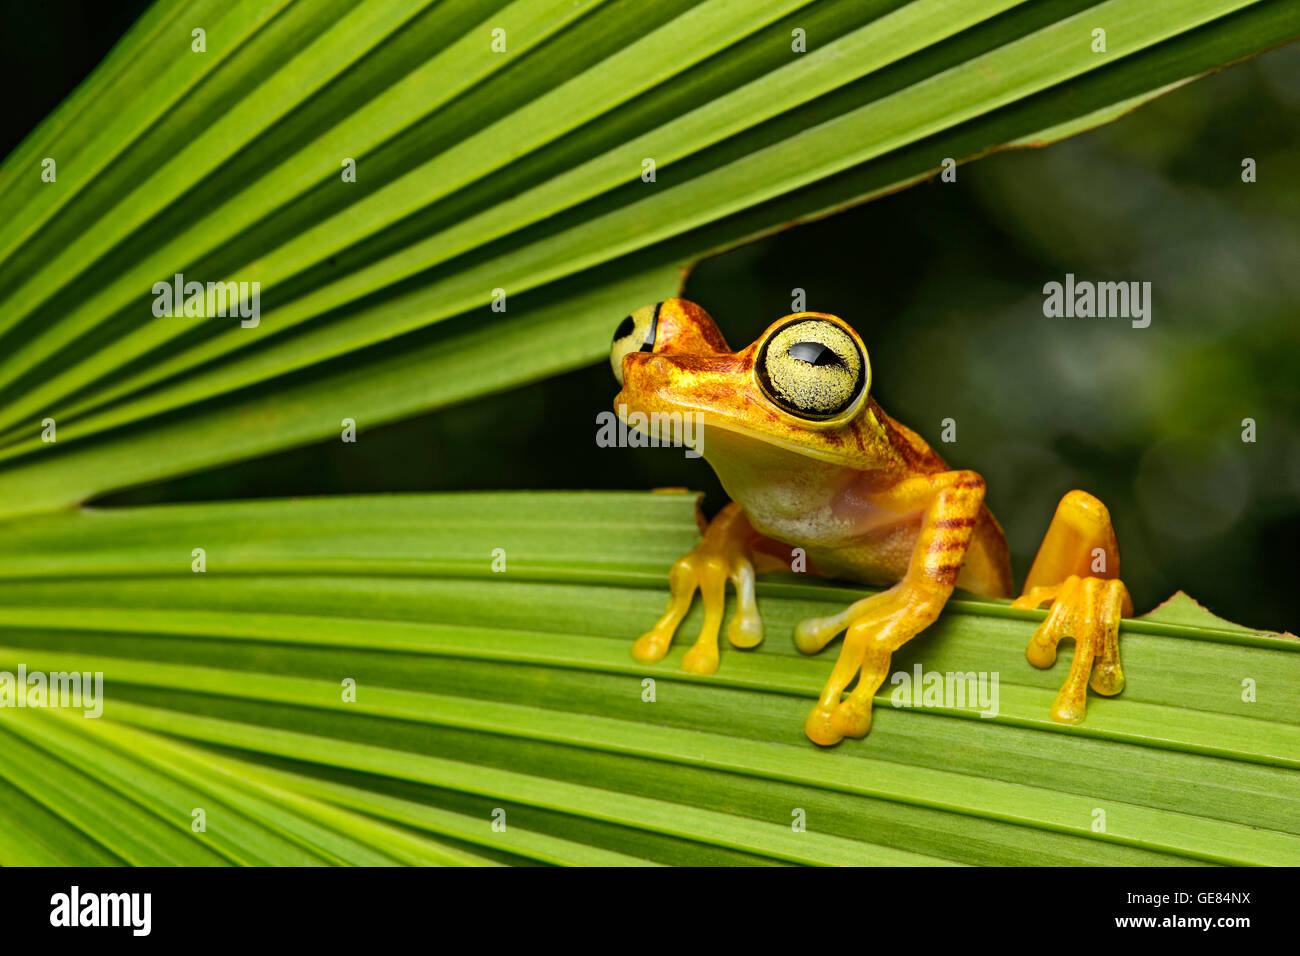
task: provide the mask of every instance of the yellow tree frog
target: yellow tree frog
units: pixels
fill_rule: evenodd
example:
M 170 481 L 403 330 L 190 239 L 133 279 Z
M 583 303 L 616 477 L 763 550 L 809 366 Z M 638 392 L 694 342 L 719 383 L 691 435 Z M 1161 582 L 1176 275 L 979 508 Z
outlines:
M 754 647 L 764 635 L 755 600 L 755 574 L 791 567 L 792 548 L 802 548 L 810 572 L 886 588 L 832 616 L 801 621 L 795 629 L 794 642 L 803 653 L 817 653 L 841 632 L 846 633 L 838 659 L 804 726 L 808 737 L 821 746 L 868 734 L 872 698 L 888 674 L 892 653 L 935 620 L 956 586 L 982 596 L 1011 597 L 1014 592 L 1004 533 L 984 503 L 985 482 L 974 470 L 951 469 L 916 432 L 891 418 L 870 395 L 871 373 L 867 351 L 855 330 L 835 315 L 811 312 L 794 313 L 773 323 L 751 346 L 733 353 L 705 309 L 676 297 L 638 310 L 618 324 L 610 359 L 621 389 L 614 401 L 619 415 L 696 415 L 695 441 L 731 499 L 706 528 L 698 546 L 675 562 L 670 572 L 667 612 L 631 649 L 637 659 L 650 663 L 664 658 L 698 588 L 703 599 L 704 626 L 681 666 L 700 675 L 716 672 L 727 580 L 736 588 L 737 608 L 726 635 L 737 647 Z M 1050 602 L 1049 612 L 1030 640 L 1026 657 L 1039 668 L 1052 665 L 1062 636 L 1077 641 L 1072 666 L 1050 712 L 1054 720 L 1076 723 L 1084 718 L 1087 685 L 1106 696 L 1123 689 L 1118 644 L 1119 620 L 1134 613 L 1127 589 L 1120 579 L 1118 546 L 1106 507 L 1087 492 L 1071 491 L 1062 498 L 1014 607 L 1035 608 Z

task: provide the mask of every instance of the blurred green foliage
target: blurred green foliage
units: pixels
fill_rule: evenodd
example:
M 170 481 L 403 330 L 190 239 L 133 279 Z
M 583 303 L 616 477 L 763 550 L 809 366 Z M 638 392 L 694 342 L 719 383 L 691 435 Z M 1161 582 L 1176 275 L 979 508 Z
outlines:
M 1300 630 L 1292 589 L 1300 564 L 1300 400 L 1296 347 L 1300 334 L 1300 46 L 1290 45 L 1177 90 L 1120 121 L 1046 149 L 1006 151 L 960 168 L 956 184 L 936 180 L 814 223 L 798 226 L 698 264 L 682 293 L 710 310 L 735 348 L 790 310 L 792 289 L 806 289 L 808 309 L 841 314 L 858 328 L 871 351 L 874 394 L 891 414 L 918 430 L 955 466 L 975 468 L 989 480 L 989 503 L 1008 532 L 1016 574 L 1023 575 L 1060 495 L 1074 486 L 1093 491 L 1109 505 L 1118 530 L 1125 578 L 1141 611 L 1181 588 L 1230 620 L 1263 628 Z M 692 487 L 706 489 L 710 511 L 725 499 L 707 464 L 664 449 L 602 449 L 595 446 L 595 419 L 617 389 L 604 364 L 397 425 L 361 430 L 357 444 L 330 442 L 114 496 L 103 504 L 266 496 L 421 490 Z M 1042 286 L 1070 273 L 1083 280 L 1152 282 L 1154 304 L 1150 328 L 1134 329 L 1123 319 L 1044 318 Z M 58 100 L 98 58 L 91 45 L 42 33 L 30 44 L 47 55 L 27 63 L 28 76 L 50 75 L 46 99 Z M 1258 183 L 1240 180 L 1245 156 L 1258 162 Z M 938 441 L 945 417 L 957 422 L 956 443 Z M 11 147 L 25 132 L 23 115 L 4 135 Z M 1256 421 L 1257 441 L 1241 441 L 1245 418 Z M 49 108 L 36 103 L 29 127 Z

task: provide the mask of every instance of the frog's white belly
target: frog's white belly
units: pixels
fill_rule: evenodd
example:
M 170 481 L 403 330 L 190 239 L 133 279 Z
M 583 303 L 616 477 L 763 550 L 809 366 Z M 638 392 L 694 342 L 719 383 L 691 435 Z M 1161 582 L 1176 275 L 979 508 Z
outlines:
M 724 455 L 718 460 L 710 459 L 728 495 L 742 507 L 755 530 L 769 538 L 803 549 L 812 565 L 823 574 L 875 585 L 894 583 L 906 572 L 921 525 L 922 512 L 898 513 L 876 507 L 851 489 L 864 477 L 857 470 L 787 453 L 770 453 L 755 461 L 752 452 L 745 460 L 733 463 Z
M 740 501 L 752 526 L 763 535 L 804 550 L 812 567 L 820 574 L 878 586 L 893 584 L 905 574 L 912 559 L 923 518 L 920 511 L 902 515 L 877 509 L 844 512 L 829 503 L 797 513 L 774 510 L 774 501 L 764 498 L 752 510 L 749 502 Z
M 851 515 L 837 513 L 834 504 L 838 489 L 828 488 L 805 476 L 791 475 L 788 482 L 778 483 L 761 481 L 743 484 L 738 488 L 724 479 L 723 484 L 729 495 L 741 505 L 754 528 L 766 536 L 792 545 L 832 547 L 850 542 L 857 533 L 857 524 Z

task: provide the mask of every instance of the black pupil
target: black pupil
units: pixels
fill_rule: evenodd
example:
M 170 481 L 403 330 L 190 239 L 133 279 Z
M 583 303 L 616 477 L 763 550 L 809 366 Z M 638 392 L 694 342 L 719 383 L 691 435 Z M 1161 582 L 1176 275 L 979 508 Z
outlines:
M 628 336 L 633 332 L 635 325 L 632 315 L 628 315 L 619 325 L 614 334 L 613 339 L 615 342 Z
M 814 366 L 843 365 L 842 359 L 831 349 L 819 342 L 798 342 L 791 346 L 788 352 L 790 357 Z

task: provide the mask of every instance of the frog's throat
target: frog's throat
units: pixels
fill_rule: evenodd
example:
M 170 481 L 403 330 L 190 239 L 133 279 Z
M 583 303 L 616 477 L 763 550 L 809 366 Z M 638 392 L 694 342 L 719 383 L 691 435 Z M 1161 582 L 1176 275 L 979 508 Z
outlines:
M 704 428 L 715 428 L 804 457 L 811 458 L 830 464 L 860 469 L 861 465 L 856 456 L 785 440 L 777 436 L 760 432 L 740 422 L 730 422 L 724 418 L 695 409 L 682 408 L 653 412 L 638 408 L 631 408 L 625 403 L 616 399 L 614 411 L 617 416 L 627 427 L 642 430 L 628 421 L 628 414 L 638 412 L 650 418 L 655 414 L 666 415 L 675 412 L 681 415 L 696 415 Z M 703 441 L 703 430 L 697 426 L 697 433 L 702 437 L 697 450 L 708 460 L 707 442 Z

